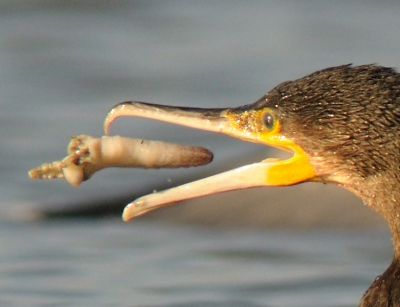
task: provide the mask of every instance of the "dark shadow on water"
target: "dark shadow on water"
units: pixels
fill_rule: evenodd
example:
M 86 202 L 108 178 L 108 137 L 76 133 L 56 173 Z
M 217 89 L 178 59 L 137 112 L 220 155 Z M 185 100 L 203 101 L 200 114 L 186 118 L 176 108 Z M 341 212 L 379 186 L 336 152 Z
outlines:
M 162 305 L 162 307 L 262 307 L 260 306 L 265 307 L 271 306 L 273 305 L 269 305 L 261 304 L 263 305 L 253 303 L 245 300 L 241 301 L 228 301 L 224 302 L 212 301 L 202 301 L 187 303 L 177 303 L 179 304 L 173 303 L 175 304 Z M 139 307 L 160 307 L 160 305 L 143 305 Z
M 187 303 L 177 303 L 165 305 L 141 305 L 138 307 L 267 307 L 272 306 L 274 305 L 266 304 L 257 304 L 244 300 L 242 301 L 227 301 L 223 302 L 215 301 L 202 301 Z M 355 307 L 352 305 L 331 305 L 331 307 Z M 299 305 L 299 307 L 305 307 L 305 305 Z

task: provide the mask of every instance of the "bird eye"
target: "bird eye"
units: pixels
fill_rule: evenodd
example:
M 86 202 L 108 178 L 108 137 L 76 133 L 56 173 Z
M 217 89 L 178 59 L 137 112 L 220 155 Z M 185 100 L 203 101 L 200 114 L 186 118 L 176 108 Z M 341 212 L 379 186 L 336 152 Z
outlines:
M 264 115 L 264 123 L 265 127 L 269 130 L 272 130 L 274 126 L 275 120 L 274 115 L 272 113 L 268 112 L 267 111 Z

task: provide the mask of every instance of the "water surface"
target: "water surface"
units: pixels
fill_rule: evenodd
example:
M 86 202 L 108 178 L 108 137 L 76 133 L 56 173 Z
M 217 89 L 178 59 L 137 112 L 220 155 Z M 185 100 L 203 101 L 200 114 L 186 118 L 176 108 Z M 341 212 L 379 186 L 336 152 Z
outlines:
M 139 221 L 128 225 L 115 220 L 32 223 L 0 223 L 1 236 L 0 267 L 1 306 L 165 306 L 227 307 L 234 306 L 277 306 L 294 307 L 355 306 L 365 290 L 390 262 L 391 246 L 388 233 L 376 231 L 268 231 L 221 229 L 209 229 L 198 227 L 178 227 Z

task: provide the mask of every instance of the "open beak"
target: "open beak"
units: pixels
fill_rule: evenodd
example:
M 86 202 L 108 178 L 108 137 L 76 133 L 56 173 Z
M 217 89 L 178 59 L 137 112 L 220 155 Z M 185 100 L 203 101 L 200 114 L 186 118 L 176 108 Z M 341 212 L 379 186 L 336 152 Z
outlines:
M 268 108 L 258 109 L 254 108 L 250 105 L 245 107 L 224 109 L 207 109 L 167 106 L 138 102 L 125 102 L 117 105 L 110 110 L 104 122 L 104 128 L 107 135 L 111 123 L 120 116 L 135 116 L 149 118 L 199 129 L 221 133 L 247 141 L 265 144 L 293 152 L 293 156 L 287 160 L 267 159 L 260 162 L 244 166 L 206 178 L 163 191 L 140 197 L 126 207 L 123 213 L 123 219 L 127 221 L 158 208 L 184 200 L 227 191 L 263 186 L 282 186 L 295 184 L 316 179 L 315 172 L 302 148 L 292 141 L 281 134 L 279 118 L 275 118 L 278 122 L 270 127 L 264 125 L 265 113 L 278 115 L 276 111 Z

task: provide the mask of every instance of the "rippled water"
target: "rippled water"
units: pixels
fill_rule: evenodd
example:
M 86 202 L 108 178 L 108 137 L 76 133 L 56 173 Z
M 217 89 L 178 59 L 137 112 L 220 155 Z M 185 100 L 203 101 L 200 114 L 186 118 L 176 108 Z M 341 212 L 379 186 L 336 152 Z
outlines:
M 297 232 L 289 231 L 246 231 L 167 226 L 157 224 L 137 222 L 130 224 L 123 224 L 116 220 L 29 224 L 9 223 L 0 224 L 1 237 L 0 266 L 0 302 L 2 306 L 210 306 L 308 306 L 354 306 L 374 278 L 388 266 L 391 256 L 389 234 L 384 232 L 314 231 Z
M 248 1 L 244 2 L 220 1 L 133 1 L 129 2 L 93 1 L 0 1 L 0 8 L 0 214 L 0 289 L 2 306 L 328 306 L 355 306 L 371 281 L 388 266 L 392 253 L 389 233 L 376 231 L 266 231 L 178 227 L 139 221 L 127 225 L 118 220 L 28 223 L 16 222 L 16 218 L 29 215 L 31 206 L 59 206 L 97 197 L 104 198 L 128 191 L 147 191 L 160 182 L 173 184 L 182 176 L 194 176 L 198 170 L 170 171 L 111 170 L 95 176 L 78 189 L 73 189 L 64 182 L 32 182 L 27 177 L 27 170 L 46 161 L 63 158 L 70 136 L 83 133 L 102 136 L 102 121 L 109 108 L 115 103 L 130 99 L 191 106 L 236 106 L 254 101 L 270 88 L 284 80 L 296 78 L 324 67 L 352 62 L 357 64 L 372 63 L 398 67 L 400 46 L 398 38 L 400 8 L 396 3 L 282 2 Z M 210 173 L 222 162 L 265 149 L 211 134 L 138 119 L 133 122 L 122 119 L 113 126 L 112 133 L 205 146 L 215 151 L 215 163 L 204 170 Z

